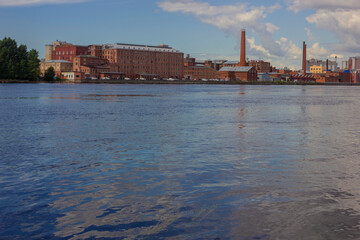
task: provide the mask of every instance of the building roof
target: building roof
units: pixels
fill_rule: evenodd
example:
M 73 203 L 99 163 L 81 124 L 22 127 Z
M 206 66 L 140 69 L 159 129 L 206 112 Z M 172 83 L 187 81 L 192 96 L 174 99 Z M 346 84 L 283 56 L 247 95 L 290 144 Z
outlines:
M 235 72 L 247 72 L 254 67 L 244 66 L 246 67 L 224 67 L 220 69 L 220 71 Z
M 180 53 L 180 51 L 169 47 L 166 45 L 153 46 L 141 45 L 125 44 L 121 43 L 117 43 L 115 44 L 106 44 L 104 45 L 104 49 L 118 49 L 131 50 L 146 51 L 165 52 L 176 53 Z
M 240 62 L 236 61 L 227 61 L 222 64 L 237 64 Z
M 72 63 L 72 62 L 64 60 L 51 60 L 49 61 L 44 62 L 46 63 Z
M 82 57 L 95 58 L 100 58 L 95 56 L 89 55 L 78 55 L 74 57 Z

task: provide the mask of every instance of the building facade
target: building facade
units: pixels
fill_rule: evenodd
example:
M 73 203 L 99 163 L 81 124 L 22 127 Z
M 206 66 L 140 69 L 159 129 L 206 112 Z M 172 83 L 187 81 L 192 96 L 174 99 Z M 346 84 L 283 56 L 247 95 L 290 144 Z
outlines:
M 184 69 L 184 78 L 188 80 L 192 80 L 211 79 L 216 79 L 219 77 L 218 72 L 213 68 L 205 66 L 185 66 Z
M 253 60 L 248 63 L 249 66 L 254 67 L 257 71 L 259 73 L 267 73 L 271 72 L 271 66 L 270 62 L 261 61 L 257 61 Z
M 74 58 L 79 55 L 87 55 L 90 53 L 89 48 L 88 46 L 78 46 L 70 44 L 65 44 L 57 46 L 56 46 L 54 50 L 52 52 L 52 60 L 64 60 L 68 61 L 73 62 Z
M 107 59 L 110 63 L 118 65 L 120 72 L 124 72 L 126 77 L 135 78 L 141 75 L 149 74 L 158 76 L 161 78 L 167 78 L 182 79 L 184 75 L 184 54 L 177 50 L 171 48 L 166 45 L 152 46 L 125 44 L 108 44 L 103 46 L 103 58 Z
M 319 74 L 327 72 L 325 71 L 325 67 L 321 66 L 314 65 L 310 67 L 310 71 L 311 73 L 315 73 Z
M 51 67 L 53 67 L 56 75 L 60 75 L 61 77 L 62 72 L 69 72 L 73 71 L 73 63 L 68 61 L 62 60 L 49 60 L 51 61 L 41 62 L 40 65 L 40 70 L 42 75 L 44 75 L 46 70 Z
M 257 72 L 255 68 L 251 67 L 225 67 L 219 70 L 219 78 L 225 80 L 237 81 L 250 82 L 257 82 Z
M 310 67 L 315 66 L 320 66 L 324 68 L 324 71 L 337 71 L 338 67 L 338 65 L 336 61 L 331 61 L 329 60 L 325 61 L 312 58 L 312 59 L 306 61 L 306 70 L 309 71 L 310 71 Z

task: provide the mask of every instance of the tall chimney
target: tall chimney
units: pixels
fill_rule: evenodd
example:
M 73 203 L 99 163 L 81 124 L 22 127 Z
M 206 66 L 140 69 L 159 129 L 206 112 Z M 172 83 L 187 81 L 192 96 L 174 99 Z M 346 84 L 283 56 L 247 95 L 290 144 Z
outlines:
M 329 69 L 329 60 L 327 58 L 326 63 L 326 71 L 330 70 Z
M 245 29 L 242 29 L 241 38 L 241 44 L 240 61 L 239 66 L 247 66 L 246 59 L 246 34 Z
M 305 44 L 305 40 L 303 43 L 303 74 L 306 74 L 306 63 L 307 49 L 307 45 Z

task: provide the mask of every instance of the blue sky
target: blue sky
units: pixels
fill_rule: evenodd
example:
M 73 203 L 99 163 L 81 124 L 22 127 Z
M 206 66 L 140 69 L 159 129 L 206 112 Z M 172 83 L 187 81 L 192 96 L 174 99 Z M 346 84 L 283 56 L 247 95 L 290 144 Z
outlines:
M 349 0 L 341 4 L 336 0 L 279 0 L 275 1 L 263 0 L 246 0 L 242 1 L 230 0 L 217 1 L 211 0 L 73 0 L 0 0 L 0 38 L 9 37 L 16 39 L 18 43 L 22 43 L 39 51 L 40 57 L 44 57 L 44 45 L 56 40 L 66 41 L 72 43 L 82 45 L 113 43 L 117 42 L 156 45 L 163 43 L 200 59 L 222 59 L 237 60 L 239 55 L 239 39 L 241 28 L 246 28 L 248 41 L 247 46 L 248 58 L 253 59 L 269 60 L 274 65 L 280 68 L 286 66 L 300 69 L 302 41 L 307 41 L 309 49 L 309 57 L 314 57 L 320 59 L 339 57 L 339 62 L 349 57 L 360 53 L 360 6 L 357 0 Z

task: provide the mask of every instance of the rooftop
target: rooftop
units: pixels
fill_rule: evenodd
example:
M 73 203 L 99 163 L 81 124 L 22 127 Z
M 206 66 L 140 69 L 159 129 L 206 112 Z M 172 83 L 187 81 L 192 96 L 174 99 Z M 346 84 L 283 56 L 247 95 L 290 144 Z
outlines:
M 118 43 L 114 44 L 106 44 L 104 45 L 104 49 L 122 49 L 133 50 L 148 51 L 163 52 L 180 53 L 180 51 L 169 47 L 166 45 L 153 46 L 143 45 L 125 44 L 121 43 Z
M 247 67 L 224 67 L 220 69 L 220 71 L 233 72 L 247 72 L 254 67 L 250 67 L 246 66 Z
M 49 61 L 44 62 L 46 63 L 72 63 L 72 62 L 64 60 L 51 60 Z

